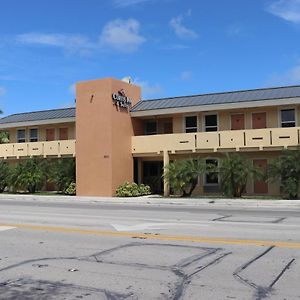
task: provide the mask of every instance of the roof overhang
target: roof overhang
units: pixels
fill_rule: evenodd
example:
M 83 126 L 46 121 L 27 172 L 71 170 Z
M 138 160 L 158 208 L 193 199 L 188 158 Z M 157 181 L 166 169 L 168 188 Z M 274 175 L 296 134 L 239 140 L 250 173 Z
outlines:
M 240 109 L 261 107 L 293 105 L 300 104 L 300 97 L 295 97 L 291 98 L 279 99 L 265 100 L 261 100 L 240 102 L 217 104 L 209 104 L 197 106 L 192 106 L 171 108 L 167 108 L 148 110 L 131 112 L 131 117 L 141 117 L 163 115 L 172 114 L 189 113 L 204 112 L 224 110 Z
M 10 123 L 6 123 L 0 124 L 0 129 L 14 128 L 19 127 L 29 127 L 34 126 L 47 125 L 63 123 L 71 123 L 76 121 L 76 118 L 74 117 L 72 117 L 70 118 L 49 119 L 43 120 L 30 121 L 18 122 Z

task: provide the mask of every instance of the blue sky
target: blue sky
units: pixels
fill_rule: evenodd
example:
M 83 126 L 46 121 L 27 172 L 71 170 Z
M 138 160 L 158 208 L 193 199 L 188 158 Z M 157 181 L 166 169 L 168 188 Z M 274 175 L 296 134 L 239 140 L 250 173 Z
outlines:
M 74 106 L 74 83 L 78 81 L 106 77 L 122 78 L 130 75 L 136 83 L 142 85 L 144 99 L 274 86 L 300 84 L 300 0 L 150 0 L 0 0 L 0 106 L 5 115 L 18 112 Z

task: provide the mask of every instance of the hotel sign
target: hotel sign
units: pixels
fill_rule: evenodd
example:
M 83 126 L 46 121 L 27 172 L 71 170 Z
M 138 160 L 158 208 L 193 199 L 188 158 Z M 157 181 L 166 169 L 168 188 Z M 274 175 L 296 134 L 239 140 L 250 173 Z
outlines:
M 118 107 L 123 108 L 130 108 L 132 104 L 132 100 L 128 97 L 126 95 L 123 89 L 122 89 L 117 92 L 119 93 L 113 93 L 112 96 L 113 103 Z

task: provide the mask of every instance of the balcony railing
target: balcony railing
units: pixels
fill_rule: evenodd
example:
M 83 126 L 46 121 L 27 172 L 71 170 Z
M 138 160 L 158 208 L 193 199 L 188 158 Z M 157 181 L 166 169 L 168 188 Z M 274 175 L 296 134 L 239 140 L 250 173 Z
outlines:
M 132 153 L 135 154 L 159 153 L 162 151 L 171 151 L 172 153 L 184 151 L 190 151 L 194 152 L 203 150 L 214 151 L 214 152 L 222 150 L 231 149 L 238 151 L 246 148 L 256 150 L 262 150 L 277 147 L 281 147 L 286 148 L 290 146 L 295 146 L 299 145 L 299 139 L 300 127 L 294 127 L 292 128 L 273 128 L 263 129 L 237 130 L 213 132 L 184 133 L 178 134 L 171 134 L 144 136 L 136 136 L 132 137 Z
M 65 156 L 75 156 L 75 140 L 64 140 L 62 141 L 48 141 L 40 142 L 20 143 L 16 143 L 0 144 L 0 157 L 5 159 L 10 158 L 31 157 L 35 156 L 48 157 L 54 156 L 58 157 Z

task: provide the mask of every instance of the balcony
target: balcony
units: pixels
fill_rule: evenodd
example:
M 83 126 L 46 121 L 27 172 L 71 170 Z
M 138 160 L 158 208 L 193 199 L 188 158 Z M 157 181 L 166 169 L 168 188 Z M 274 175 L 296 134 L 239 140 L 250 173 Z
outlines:
M 170 151 L 171 153 L 182 152 L 202 152 L 206 151 L 211 152 L 217 152 L 229 150 L 233 151 L 262 150 L 273 150 L 295 146 L 299 145 L 299 139 L 300 127 L 295 127 L 291 128 L 275 128 L 227 131 L 211 132 L 184 133 L 178 134 L 153 135 L 149 136 L 136 136 L 132 137 L 132 154 L 160 154 L 161 151 Z
M 64 140 L 62 141 L 51 141 L 23 143 L 16 143 L 0 144 L 0 159 L 15 158 L 19 159 L 20 158 L 27 157 L 40 156 L 45 158 L 48 157 L 75 156 L 75 140 Z

